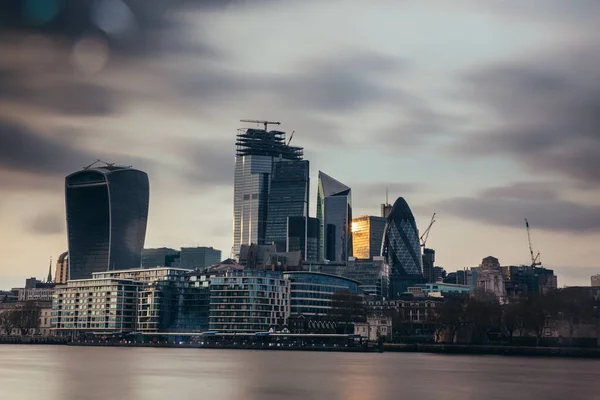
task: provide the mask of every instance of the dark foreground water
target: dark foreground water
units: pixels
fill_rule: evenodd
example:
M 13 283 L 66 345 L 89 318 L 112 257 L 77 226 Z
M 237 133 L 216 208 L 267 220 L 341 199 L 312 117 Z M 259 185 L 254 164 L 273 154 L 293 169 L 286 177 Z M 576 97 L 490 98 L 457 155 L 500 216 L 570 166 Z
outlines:
M 87 347 L 0 345 L 0 399 L 33 400 L 155 400 L 183 400 L 188 399 L 235 400 L 282 399 L 370 400 L 403 399 L 419 400 L 436 399 L 484 400 L 489 399 L 567 399 L 600 399 L 600 361 L 590 360 L 503 357 L 495 356 L 450 356 L 426 354 L 387 353 L 377 354 L 185 349 Z

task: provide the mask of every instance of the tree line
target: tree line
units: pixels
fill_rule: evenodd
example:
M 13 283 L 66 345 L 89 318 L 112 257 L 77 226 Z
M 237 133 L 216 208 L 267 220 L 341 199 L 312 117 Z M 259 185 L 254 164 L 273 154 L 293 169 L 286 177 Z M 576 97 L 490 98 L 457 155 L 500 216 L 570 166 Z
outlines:
M 33 330 L 39 328 L 40 307 L 36 303 L 35 301 L 28 301 L 16 306 L 15 308 L 0 310 L 0 332 L 2 332 L 6 335 L 11 335 L 16 328 L 22 336 L 29 334 Z
M 515 337 L 531 336 L 535 338 L 535 344 L 540 345 L 546 329 L 550 329 L 550 323 L 559 324 L 566 330 L 569 344 L 573 344 L 573 335 L 577 327 L 595 324 L 598 316 L 598 304 L 589 291 L 581 288 L 566 288 L 553 290 L 542 294 L 532 294 L 511 300 L 506 304 L 501 304 L 491 292 L 477 291 L 467 298 L 453 297 L 438 306 L 432 316 L 432 322 L 435 327 L 436 341 L 455 342 L 465 342 L 471 344 L 482 344 L 500 340 L 506 344 L 513 344 Z

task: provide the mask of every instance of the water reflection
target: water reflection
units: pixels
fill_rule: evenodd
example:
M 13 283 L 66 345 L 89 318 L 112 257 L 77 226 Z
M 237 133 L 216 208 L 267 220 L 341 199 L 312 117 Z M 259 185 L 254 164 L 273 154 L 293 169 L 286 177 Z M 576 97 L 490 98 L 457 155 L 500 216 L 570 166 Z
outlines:
M 600 391 L 600 361 L 590 360 L 556 359 L 480 356 L 445 356 L 422 354 L 371 354 L 190 349 L 114 348 L 93 348 L 54 346 L 22 346 L 0 345 L 0 398 L 12 398 L 22 400 L 59 400 L 168 399 L 273 400 L 277 399 L 380 400 L 405 398 L 466 400 L 473 399 L 588 399 L 597 398 Z

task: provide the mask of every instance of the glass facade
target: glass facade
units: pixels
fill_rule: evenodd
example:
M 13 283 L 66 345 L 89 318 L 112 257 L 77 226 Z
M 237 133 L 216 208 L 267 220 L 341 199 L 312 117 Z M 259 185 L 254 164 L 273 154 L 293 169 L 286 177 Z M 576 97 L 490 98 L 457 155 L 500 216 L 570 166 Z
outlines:
M 305 160 L 299 161 L 289 161 L 281 160 L 273 163 L 273 170 L 269 193 L 265 244 L 275 244 L 277 252 L 281 252 L 286 251 L 286 245 L 287 223 L 288 217 L 300 216 L 304 216 L 308 215 L 309 198 L 309 162 Z
M 390 272 L 389 266 L 385 261 L 384 257 L 377 256 L 370 259 L 357 259 L 353 257 L 348 260 L 347 265 L 343 270 L 342 275 L 348 278 L 360 281 L 359 290 L 371 296 L 379 298 L 389 298 Z
M 373 257 L 381 256 L 381 249 L 386 222 L 386 218 L 371 216 L 364 216 L 352 219 L 352 247 L 353 257 L 361 259 L 370 259 Z
M 291 282 L 290 291 L 290 306 L 291 315 L 307 315 L 314 316 L 318 315 L 323 316 L 328 314 L 331 309 L 331 300 L 334 293 L 344 291 L 357 292 L 359 283 L 357 281 L 339 276 L 315 272 L 285 272 L 283 276 Z
M 141 253 L 145 238 L 149 201 L 149 183 L 147 174 L 129 167 L 110 166 L 90 168 L 77 172 L 66 177 L 65 185 L 66 207 L 69 253 L 68 260 L 69 264 L 68 279 L 77 279 L 90 278 L 94 272 L 121 269 L 139 268 L 141 264 Z
M 290 310 L 289 305 L 290 288 L 289 281 L 284 279 L 281 273 L 269 271 L 251 270 L 232 271 L 210 278 L 210 314 L 209 318 L 210 330 L 222 332 L 254 332 L 267 331 L 271 328 L 280 328 L 286 325 Z
M 150 268 L 171 266 L 179 258 L 179 251 L 169 248 L 164 248 L 144 249 L 142 251 L 142 268 Z
M 395 298 L 404 292 L 408 286 L 412 286 L 423 281 L 422 274 L 422 261 L 421 250 L 418 231 L 414 217 L 407 203 L 404 198 L 401 197 L 396 200 L 388 217 L 386 223 L 382 253 L 390 267 L 391 271 L 391 291 L 390 295 Z
M 317 217 L 320 222 L 320 233 L 319 260 L 328 260 L 334 262 L 345 262 L 352 253 L 351 226 L 352 214 L 351 189 L 345 185 L 324 173 L 319 170 L 318 183 L 317 206 Z
M 265 244 L 269 194 L 274 161 L 279 160 L 287 160 L 298 161 L 303 159 L 302 148 L 290 146 L 286 144 L 284 132 L 249 129 L 237 134 L 234 185 L 234 212 L 232 257 L 238 257 L 241 244 Z
M 435 250 L 427 248 L 423 250 L 422 260 L 423 270 L 423 274 L 424 278 L 427 283 L 433 283 L 437 282 L 437 278 L 435 272 Z
M 316 218 L 296 217 L 288 217 L 287 230 L 287 245 L 286 252 L 300 251 L 302 254 L 303 261 L 318 262 L 319 231 L 319 220 Z

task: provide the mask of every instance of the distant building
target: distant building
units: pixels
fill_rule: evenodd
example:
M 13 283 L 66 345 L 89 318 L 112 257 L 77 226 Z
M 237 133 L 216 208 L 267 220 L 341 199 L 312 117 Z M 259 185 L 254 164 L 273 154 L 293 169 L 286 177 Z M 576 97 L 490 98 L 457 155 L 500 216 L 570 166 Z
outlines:
M 600 287 L 600 274 L 595 275 L 591 276 L 591 286 L 594 287 Z
M 109 164 L 98 167 L 93 165 L 66 177 L 65 186 L 68 246 L 69 280 L 91 278 L 93 273 L 111 270 L 137 268 L 141 267 L 141 252 L 144 244 L 149 206 L 149 182 L 147 174 L 134 168 Z
M 228 332 L 264 332 L 272 328 L 277 329 L 285 326 L 290 313 L 290 282 L 283 278 L 282 274 L 278 272 L 251 270 L 243 270 L 241 271 L 228 271 L 223 274 L 211 278 L 210 287 L 210 310 L 209 323 L 211 331 Z
M 368 317 L 366 322 L 359 322 L 354 324 L 354 334 L 359 335 L 368 340 L 373 342 L 382 340 L 383 341 L 391 341 L 392 335 L 392 319 L 388 317 L 372 316 L 373 317 Z
M 431 283 L 437 282 L 434 268 L 435 260 L 435 250 L 428 248 L 424 248 L 422 257 L 423 269 L 423 275 L 426 282 Z
M 63 284 L 67 282 L 68 278 L 68 252 L 64 252 L 59 256 L 56 264 L 55 277 L 55 283 L 59 284 Z
M 380 216 L 384 218 L 387 218 L 391 212 L 392 208 L 392 205 L 386 202 L 387 203 L 381 204 L 381 211 Z
M 442 282 L 446 275 L 446 272 L 442 267 L 436 266 L 433 269 L 433 276 L 434 278 L 433 283 L 438 282 Z
M 386 218 L 371 216 L 362 216 L 357 218 L 353 218 L 351 227 L 352 233 L 352 245 L 353 257 L 360 259 L 370 259 L 373 257 L 381 256 L 381 251 L 386 222 Z
M 501 303 L 505 302 L 506 296 L 505 280 L 498 259 L 492 256 L 488 256 L 482 260 L 481 267 L 481 271 L 478 275 L 477 282 L 477 288 L 494 293 Z
M 287 225 L 286 252 L 300 251 L 302 255 L 302 259 L 305 261 L 317 262 L 318 260 L 319 232 L 319 219 L 309 217 L 307 221 L 307 217 L 290 216 L 288 219 Z
M 390 292 L 391 298 L 398 298 L 409 287 L 423 282 L 421 249 L 416 222 L 411 210 L 404 198 L 400 197 L 396 201 L 387 219 L 386 223 L 382 255 L 384 256 L 391 269 L 390 286 Z
M 206 268 L 212 265 L 217 264 L 221 261 L 221 251 L 210 247 L 183 247 L 180 252 L 179 263 L 179 268 L 188 269 L 201 269 Z
M 276 245 L 253 245 L 242 245 L 240 251 L 239 264 L 250 269 L 268 269 L 277 270 L 298 269 L 302 264 L 302 255 L 300 251 L 286 252 L 276 252 Z
M 345 262 L 352 254 L 351 226 L 352 214 L 351 188 L 320 171 L 319 170 L 318 181 L 317 210 L 317 217 L 320 222 L 320 235 L 319 260 L 328 260 L 334 262 Z
M 505 287 L 507 294 L 512 297 L 518 297 L 524 295 L 546 293 L 550 290 L 557 288 L 557 279 L 552 270 L 541 267 L 525 265 L 519 266 L 511 266 L 501 267 L 505 281 Z
M 17 293 L 17 301 L 20 302 L 34 301 L 39 302 L 47 302 L 52 301 L 55 285 L 54 283 L 42 282 L 33 277 L 26 280 L 24 288 L 18 288 L 14 289 Z
M 170 248 L 162 247 L 163 248 L 158 248 L 142 249 L 142 268 L 169 267 L 180 267 L 179 262 L 180 252 L 174 249 Z
M 353 279 L 360 282 L 359 288 L 361 292 L 376 298 L 389 298 L 390 274 L 390 270 L 389 266 L 385 261 L 384 257 L 380 256 L 365 260 L 350 257 L 345 267 L 338 268 L 337 273 L 347 278 Z
M 309 162 L 306 160 L 290 161 L 282 160 L 273 163 L 273 168 L 268 198 L 268 205 L 265 240 L 263 244 L 274 244 L 278 252 L 286 252 L 286 240 L 289 217 L 301 217 L 308 216 L 309 198 Z
M 445 297 L 455 294 L 467 294 L 473 292 L 473 287 L 467 285 L 463 285 L 442 283 L 426 283 L 423 288 L 423 292 L 430 296 Z
M 260 244 L 265 244 L 265 238 L 267 225 L 269 192 L 275 162 L 282 161 L 301 161 L 303 157 L 303 148 L 290 146 L 286 142 L 286 136 L 285 132 L 256 129 L 248 129 L 237 134 L 234 185 L 234 210 L 232 258 L 238 257 L 241 245 Z M 285 218 L 273 217 L 275 222 L 285 223 Z M 281 236 L 285 235 L 285 231 L 276 233 Z

